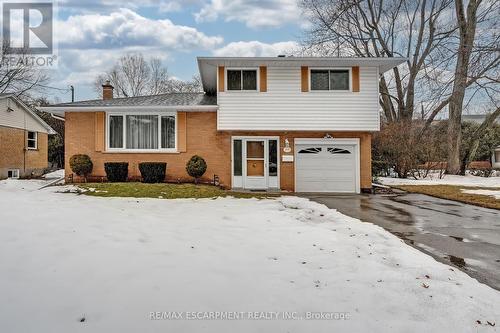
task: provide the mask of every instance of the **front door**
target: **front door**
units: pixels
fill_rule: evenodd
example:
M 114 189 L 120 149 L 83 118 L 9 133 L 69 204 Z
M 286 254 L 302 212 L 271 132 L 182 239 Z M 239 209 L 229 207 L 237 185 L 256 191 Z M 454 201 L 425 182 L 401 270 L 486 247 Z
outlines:
M 267 153 L 266 140 L 260 139 L 247 139 L 244 146 L 245 150 L 244 156 L 246 156 L 246 162 L 245 188 L 252 189 L 267 189 Z
M 279 171 L 279 160 L 278 162 L 279 142 L 278 137 L 233 137 L 232 142 L 232 187 L 237 188 L 267 190 L 265 189 L 279 189 L 278 175 Z

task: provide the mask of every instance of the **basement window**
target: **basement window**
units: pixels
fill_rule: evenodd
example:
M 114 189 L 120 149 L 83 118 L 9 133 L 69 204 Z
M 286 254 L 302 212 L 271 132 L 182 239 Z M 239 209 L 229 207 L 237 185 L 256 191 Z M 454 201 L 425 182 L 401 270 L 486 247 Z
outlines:
M 36 150 L 37 148 L 37 132 L 32 131 L 28 131 L 27 140 L 27 148 L 29 149 Z
M 232 69 L 227 71 L 227 89 L 232 91 L 234 90 L 253 91 L 257 91 L 257 70 L 254 69 L 250 70 L 246 69 L 242 70 L 236 70 Z
M 9 172 L 8 173 L 7 177 L 11 179 L 18 179 L 19 177 L 19 169 L 11 169 L 7 171 Z

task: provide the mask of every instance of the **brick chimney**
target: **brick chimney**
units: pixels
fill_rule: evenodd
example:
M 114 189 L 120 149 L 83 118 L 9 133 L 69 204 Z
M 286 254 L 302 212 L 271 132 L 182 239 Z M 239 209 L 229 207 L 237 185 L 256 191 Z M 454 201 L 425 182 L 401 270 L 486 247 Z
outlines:
M 111 85 L 109 80 L 106 80 L 105 84 L 102 85 L 103 91 L 103 100 L 106 100 L 113 99 L 113 93 L 114 87 Z

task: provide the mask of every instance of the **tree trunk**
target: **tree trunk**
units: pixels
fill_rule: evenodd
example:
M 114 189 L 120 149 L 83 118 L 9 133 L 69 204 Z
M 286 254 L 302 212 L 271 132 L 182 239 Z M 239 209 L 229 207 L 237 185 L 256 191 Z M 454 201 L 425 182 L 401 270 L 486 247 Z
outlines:
M 455 0 L 455 6 L 459 29 L 459 47 L 457 53 L 457 59 L 453 89 L 449 106 L 449 118 L 447 134 L 447 148 L 448 152 L 447 169 L 447 174 L 459 174 L 461 170 L 460 150 L 461 142 L 461 122 L 462 118 L 463 104 L 467 82 L 469 63 L 474 41 L 477 20 L 476 13 L 481 0 L 470 0 L 467 7 L 467 15 L 465 14 L 463 0 Z
M 379 88 L 381 95 L 380 99 L 380 103 L 387 121 L 389 123 L 397 120 L 397 119 L 391 99 L 389 95 L 389 90 L 385 79 L 382 75 L 379 82 Z

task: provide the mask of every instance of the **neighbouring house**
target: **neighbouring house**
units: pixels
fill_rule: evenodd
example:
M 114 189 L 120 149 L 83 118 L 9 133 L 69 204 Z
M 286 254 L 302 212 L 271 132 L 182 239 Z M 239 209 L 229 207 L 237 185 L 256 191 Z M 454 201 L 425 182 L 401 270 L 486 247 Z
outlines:
M 404 62 L 404 58 L 331 58 L 309 57 L 198 57 L 198 65 L 204 93 L 177 93 L 125 98 L 113 98 L 113 87 L 108 83 L 103 85 L 103 99 L 53 105 L 40 109 L 65 116 L 65 133 L 66 175 L 70 176 L 69 158 L 75 154 L 88 154 L 94 163 L 93 177 L 104 177 L 104 162 L 129 162 L 129 178 L 140 177 L 138 163 L 145 161 L 167 162 L 167 181 L 190 180 L 185 170 L 186 162 L 195 154 L 204 157 L 208 166 L 205 179 L 219 178 L 220 184 L 228 188 L 255 190 L 278 190 L 302 192 L 337 192 L 356 193 L 371 189 L 371 135 L 380 128 L 379 93 L 379 75 Z
M 467 121 L 476 123 L 480 124 L 483 123 L 488 115 L 486 114 L 473 114 L 471 115 L 462 115 L 462 121 Z M 491 166 L 496 169 L 500 169 L 500 146 L 499 146 L 494 149 L 493 149 L 491 157 Z M 497 118 L 495 121 L 496 124 L 500 124 L 500 118 Z
M 0 179 L 39 176 L 48 168 L 48 135 L 55 134 L 54 130 L 46 123 L 32 110 L 13 94 L 0 94 Z

